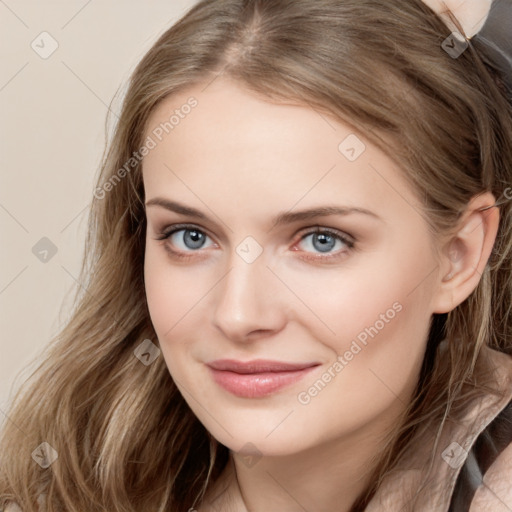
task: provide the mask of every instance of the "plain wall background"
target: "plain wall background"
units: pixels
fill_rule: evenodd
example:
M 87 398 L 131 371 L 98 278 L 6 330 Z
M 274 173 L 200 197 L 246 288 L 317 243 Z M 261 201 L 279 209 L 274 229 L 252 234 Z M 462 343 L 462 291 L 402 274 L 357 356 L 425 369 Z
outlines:
M 0 425 L 7 420 L 5 415 L 14 392 L 35 367 L 34 360 L 67 320 L 81 263 L 87 216 L 105 142 L 105 121 L 109 106 L 117 90 L 121 88 L 111 109 L 118 114 L 127 81 L 132 70 L 156 39 L 194 4 L 196 0 L 154 0 L 150 1 L 92 0 L 69 1 L 1 0 L 0 5 L 0 131 L 0 227 L 2 242 L 0 266 Z M 47 242 L 40 242 L 46 236 L 58 251 L 53 256 Z M 57 48 L 51 55 L 47 55 L 57 43 Z

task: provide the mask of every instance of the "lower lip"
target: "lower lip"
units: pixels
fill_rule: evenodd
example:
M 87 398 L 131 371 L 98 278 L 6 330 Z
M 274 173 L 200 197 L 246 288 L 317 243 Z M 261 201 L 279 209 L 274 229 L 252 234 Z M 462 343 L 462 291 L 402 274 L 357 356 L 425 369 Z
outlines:
M 215 382 L 228 391 L 237 396 L 247 398 L 255 398 L 267 396 L 298 381 L 313 370 L 317 366 L 313 366 L 301 370 L 293 371 L 269 372 L 264 372 L 256 374 L 241 374 L 229 371 L 213 369 L 209 367 Z

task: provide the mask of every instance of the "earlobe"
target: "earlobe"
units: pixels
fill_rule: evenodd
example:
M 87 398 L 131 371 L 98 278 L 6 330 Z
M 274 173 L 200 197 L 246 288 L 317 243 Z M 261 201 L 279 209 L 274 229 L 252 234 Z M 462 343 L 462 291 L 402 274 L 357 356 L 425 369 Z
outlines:
M 492 251 L 499 225 L 499 208 L 494 207 L 495 199 L 491 193 L 487 192 L 472 199 L 465 213 L 462 217 L 456 233 L 445 246 L 442 255 L 440 278 L 434 300 L 433 313 L 446 313 L 452 310 L 465 300 L 477 287 Z

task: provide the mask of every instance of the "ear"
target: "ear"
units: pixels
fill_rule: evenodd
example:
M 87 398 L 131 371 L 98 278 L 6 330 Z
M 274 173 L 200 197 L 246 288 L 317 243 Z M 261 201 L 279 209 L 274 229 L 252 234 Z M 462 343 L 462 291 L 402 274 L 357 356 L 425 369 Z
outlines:
M 499 225 L 499 208 L 494 206 L 496 201 L 492 193 L 486 192 L 472 198 L 460 220 L 455 232 L 444 245 L 441 252 L 440 271 L 438 277 L 437 289 L 432 299 L 432 313 L 446 313 L 452 310 L 466 299 L 476 288 L 492 251 Z

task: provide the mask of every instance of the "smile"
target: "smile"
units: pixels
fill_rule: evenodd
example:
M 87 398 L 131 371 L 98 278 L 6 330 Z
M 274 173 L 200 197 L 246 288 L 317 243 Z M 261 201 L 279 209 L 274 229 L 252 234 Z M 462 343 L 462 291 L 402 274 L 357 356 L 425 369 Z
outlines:
M 265 397 L 286 387 L 300 380 L 314 369 L 319 363 L 293 364 L 258 360 L 246 363 L 227 360 L 223 360 L 207 364 L 215 382 L 220 386 L 236 396 L 247 398 L 254 398 Z

